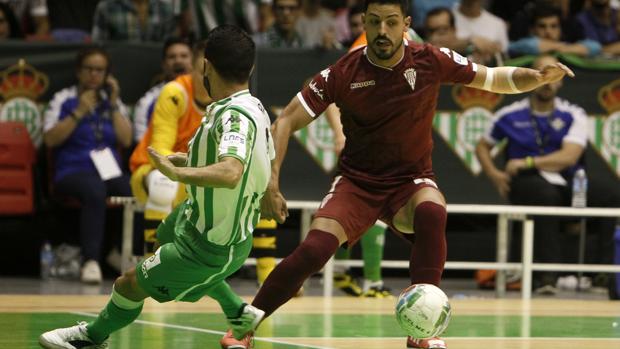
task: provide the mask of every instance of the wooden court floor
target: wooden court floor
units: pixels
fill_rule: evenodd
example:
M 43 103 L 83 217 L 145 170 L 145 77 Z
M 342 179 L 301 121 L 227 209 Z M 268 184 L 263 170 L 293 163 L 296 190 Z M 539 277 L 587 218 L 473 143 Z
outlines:
M 524 303 L 519 300 L 478 299 L 474 300 L 452 300 L 453 318 L 445 336 L 449 349 L 532 349 L 536 348 L 555 349 L 577 348 L 581 349 L 620 348 L 620 302 L 572 300 L 539 299 Z M 331 348 L 346 349 L 405 348 L 404 336 L 392 315 L 394 300 L 361 299 L 337 297 L 330 299 L 318 297 L 303 297 L 291 301 L 260 326 L 255 344 L 255 349 L 300 349 L 307 348 L 322 349 Z M 226 327 L 224 316 L 220 314 L 217 304 L 213 300 L 205 299 L 197 303 L 179 303 L 159 304 L 147 301 L 142 314 L 137 322 L 111 336 L 110 349 L 152 349 L 219 348 L 218 341 Z M 53 328 L 69 326 L 81 320 L 90 321 L 107 302 L 108 296 L 8 296 L 0 296 L 0 349 L 38 348 L 37 340 L 39 333 Z

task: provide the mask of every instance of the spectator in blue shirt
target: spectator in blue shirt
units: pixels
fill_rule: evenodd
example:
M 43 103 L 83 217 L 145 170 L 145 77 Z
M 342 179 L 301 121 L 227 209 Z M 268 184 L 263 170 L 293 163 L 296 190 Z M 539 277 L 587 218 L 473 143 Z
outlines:
M 119 97 L 120 90 L 117 80 L 109 74 L 109 58 L 106 52 L 100 48 L 86 48 L 78 53 L 76 68 L 77 84 L 57 92 L 53 97 L 44 116 L 44 140 L 46 145 L 53 149 L 54 173 L 54 187 L 56 193 L 77 198 L 81 205 L 79 222 L 80 240 L 84 262 L 81 275 L 82 281 L 88 283 L 99 283 L 102 279 L 99 263 L 103 239 L 106 208 L 106 197 L 113 195 L 130 196 L 129 177 L 125 174 L 103 181 L 102 170 L 113 168 L 120 169 L 120 156 L 118 152 L 119 145 L 125 147 L 131 144 L 131 124 L 126 116 L 127 112 Z M 99 168 L 95 166 L 95 161 L 104 153 L 111 154 L 111 159 Z
M 562 41 L 561 13 L 559 9 L 549 5 L 541 4 L 535 8 L 532 15 L 530 30 L 532 36 L 514 41 L 510 43 L 508 48 L 509 54 L 513 56 L 526 55 L 536 55 L 548 53 L 569 53 L 584 57 L 595 56 L 601 53 L 602 47 L 599 42 L 587 38 L 573 43 Z
M 587 115 L 583 109 L 556 96 L 562 83 L 558 82 L 539 87 L 527 98 L 516 102 L 503 108 L 498 111 L 488 132 L 478 143 L 476 152 L 484 172 L 491 180 L 502 196 L 507 197 L 512 204 L 543 206 L 570 206 L 572 192 L 572 180 L 575 170 L 584 166 L 583 155 L 587 145 L 588 129 Z M 544 263 L 557 263 L 562 261 L 560 218 L 540 216 L 535 218 L 535 260 Z M 587 197 L 588 206 L 597 207 L 618 207 L 620 203 L 620 188 L 616 185 L 606 185 L 590 175 Z M 590 230 L 599 233 L 597 262 L 612 263 L 613 255 L 613 234 L 615 226 L 615 219 L 600 219 L 593 223 L 598 226 Z M 556 275 L 552 273 L 541 273 L 535 277 L 535 287 L 538 293 L 555 294 Z M 494 146 L 507 139 L 505 154 L 507 162 L 504 169 L 497 168 L 492 159 L 491 151 Z M 534 69 L 558 62 L 553 56 L 541 56 L 534 62 Z
M 579 13 L 576 18 L 586 38 L 599 42 L 603 47 L 603 52 L 612 55 L 616 55 L 620 54 L 620 23 L 619 12 L 615 9 L 611 8 L 610 4 L 610 0 L 590 0 L 590 8 Z

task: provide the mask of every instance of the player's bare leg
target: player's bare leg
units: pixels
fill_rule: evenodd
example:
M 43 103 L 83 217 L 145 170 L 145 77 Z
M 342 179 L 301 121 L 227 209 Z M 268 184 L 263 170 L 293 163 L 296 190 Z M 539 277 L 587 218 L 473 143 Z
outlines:
M 410 274 L 412 284 L 427 283 L 438 286 L 446 259 L 447 249 L 445 236 L 446 216 L 446 202 L 440 191 L 432 187 L 424 187 L 414 194 L 405 206 L 401 208 L 393 218 L 393 223 L 396 228 L 405 233 L 405 238 L 415 237 L 415 242 L 412 246 L 410 261 Z M 407 337 L 407 348 L 423 348 L 442 349 L 446 348 L 445 342 L 438 338 L 427 340 L 416 339 Z

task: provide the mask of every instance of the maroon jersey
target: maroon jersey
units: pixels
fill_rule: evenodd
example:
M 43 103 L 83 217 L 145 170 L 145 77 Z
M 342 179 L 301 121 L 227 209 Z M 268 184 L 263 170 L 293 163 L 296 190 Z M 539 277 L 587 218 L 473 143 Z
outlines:
M 432 176 L 432 123 L 435 113 L 440 83 L 471 83 L 478 67 L 459 54 L 444 48 L 440 49 L 428 44 L 421 45 L 406 40 L 404 58 L 392 68 L 386 68 L 373 64 L 369 59 L 365 48 L 356 50 L 346 55 L 333 65 L 317 74 L 313 79 L 297 96 L 310 115 L 315 117 L 321 114 L 329 104 L 334 103 L 340 108 L 346 143 L 340 159 L 339 168 L 344 175 L 371 185 L 390 185 L 411 181 L 413 177 Z

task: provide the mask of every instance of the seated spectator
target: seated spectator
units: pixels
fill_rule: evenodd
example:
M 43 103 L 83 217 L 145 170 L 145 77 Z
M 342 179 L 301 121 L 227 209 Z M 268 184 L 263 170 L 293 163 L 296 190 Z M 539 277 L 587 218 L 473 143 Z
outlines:
M 586 39 L 573 43 L 562 41 L 561 11 L 553 6 L 544 6 L 538 6 L 533 13 L 530 26 L 531 36 L 526 38 L 520 39 L 509 44 L 509 52 L 511 56 L 528 55 L 536 55 L 553 52 L 558 53 L 569 53 L 584 57 L 593 56 L 600 54 L 602 48 L 600 43 L 590 39 Z
M 136 143 L 140 141 L 145 133 L 151 118 L 154 108 L 156 102 L 164 85 L 170 81 L 181 75 L 190 73 L 192 68 L 192 50 L 188 42 L 179 38 L 170 38 L 164 43 L 162 59 L 162 71 L 164 80 L 147 91 L 144 96 L 139 99 L 135 107 L 133 120 L 134 126 L 134 140 Z
M 555 96 L 561 86 L 561 82 L 541 86 L 532 92 L 530 97 L 514 103 L 499 110 L 488 132 L 479 142 L 475 150 L 483 170 L 496 187 L 501 195 L 508 198 L 511 204 L 543 206 L 571 206 L 572 179 L 577 169 L 584 168 L 583 156 L 588 140 L 588 122 L 586 113 L 583 109 Z M 547 216 L 535 216 L 535 261 L 545 263 L 557 263 L 562 261 L 560 218 Z M 620 186 L 603 183 L 590 175 L 587 197 L 588 206 L 599 207 L 620 207 Z M 616 218 L 596 219 L 599 247 L 596 262 L 612 264 L 613 258 L 613 236 Z M 555 293 L 556 277 L 555 273 L 540 273 L 535 276 L 535 288 L 538 293 Z M 494 146 L 507 139 L 505 151 L 507 163 L 503 170 L 496 167 L 491 157 L 491 151 Z M 557 64 L 557 60 L 551 56 L 541 56 L 534 63 L 534 68 L 539 69 L 552 64 Z
M 439 47 L 447 47 L 467 56 L 473 61 L 479 63 L 487 64 L 493 60 L 495 55 L 501 52 L 500 45 L 480 36 L 472 35 L 467 38 L 457 38 L 455 24 L 455 19 L 452 11 L 447 8 L 440 7 L 429 11 L 424 24 L 425 39 L 430 43 Z
M 348 13 L 349 35 L 350 35 L 348 39 L 342 43 L 345 48 L 350 48 L 355 40 L 364 32 L 363 22 L 363 18 L 364 10 L 363 6 L 355 6 L 350 8 Z
M 603 52 L 612 55 L 620 54 L 620 24 L 619 11 L 611 8 L 610 4 L 610 0 L 589 0 L 590 8 L 578 14 L 577 21 L 581 27 L 586 38 L 599 42 L 603 47 Z
M 495 44 L 498 48 L 493 54 L 502 52 L 506 52 L 508 45 L 508 38 L 506 24 L 499 18 L 485 10 L 482 5 L 482 0 L 462 0 L 460 4 L 454 7 L 453 11 L 455 19 L 456 34 L 459 39 L 469 39 L 473 37 L 481 37 Z
M 335 20 L 331 12 L 323 8 L 320 0 L 302 0 L 302 9 L 301 14 L 296 23 L 296 30 L 301 37 L 305 47 L 313 48 L 320 47 L 324 49 L 338 49 L 343 47 L 337 39 L 335 23 Z
M 459 0 L 411 0 L 411 5 L 410 5 L 412 20 L 412 27 L 419 31 L 423 26 L 425 21 L 430 11 L 436 8 L 447 8 L 451 9 L 454 6 L 459 3 Z
M 171 2 L 166 0 L 101 0 L 97 6 L 94 17 L 94 21 L 92 31 L 92 41 L 99 41 L 113 40 L 120 41 L 162 41 L 170 36 L 174 36 L 178 28 L 173 7 Z
M 7 4 L 11 7 L 19 25 L 22 33 L 30 36 L 41 37 L 45 37 L 49 32 L 49 27 L 48 12 L 46 0 L 0 0 L 1 3 Z
M 82 251 L 83 264 L 81 272 L 81 281 L 88 283 L 101 283 L 102 277 L 99 262 L 101 256 L 106 216 L 106 197 L 116 195 L 131 196 L 128 176 L 121 173 L 119 146 L 128 147 L 131 143 L 131 125 L 127 117 L 127 110 L 120 99 L 120 90 L 117 80 L 109 74 L 109 56 L 100 48 L 86 48 L 78 53 L 76 65 L 77 84 L 55 93 L 44 116 L 44 141 L 46 146 L 53 149 L 54 177 L 53 177 L 55 193 L 77 198 L 81 205 L 79 221 L 79 238 Z M 108 177 L 105 172 L 112 172 Z
M 299 48 L 304 47 L 303 41 L 296 29 L 296 24 L 298 20 L 300 11 L 300 0 L 273 0 L 272 7 L 275 19 L 273 25 L 264 32 L 254 35 L 253 38 L 257 46 L 261 47 L 282 48 Z
M 229 24 L 238 26 L 251 35 L 259 31 L 261 24 L 258 1 L 254 0 L 185 0 L 181 2 L 182 4 L 182 17 L 190 23 L 183 23 L 189 26 L 190 36 L 197 40 L 205 39 L 211 30 L 220 25 Z
M 581 38 L 573 20 L 574 15 L 579 12 L 584 0 L 577 1 L 565 0 L 513 0 L 509 1 L 501 0 L 494 0 L 490 7 L 490 12 L 500 17 L 510 24 L 508 34 L 510 41 L 515 41 L 530 35 L 530 19 L 535 8 L 542 5 L 553 6 L 559 8 L 562 15 L 562 31 L 566 40 L 572 42 Z
M 189 142 L 200 125 L 206 108 L 212 101 L 205 87 L 204 80 L 204 43 L 200 43 L 194 47 L 192 55 L 192 68 L 190 74 L 181 75 L 164 85 L 156 101 L 151 121 L 146 132 L 130 157 L 131 183 L 131 188 L 134 195 L 139 202 L 145 205 L 144 217 L 145 221 L 144 229 L 145 255 L 149 257 L 155 250 L 156 237 L 155 230 L 159 224 L 171 211 L 174 206 L 186 198 L 185 186 L 181 183 L 172 181 L 152 166 L 147 153 L 147 148 L 152 147 L 159 153 L 166 156 L 179 152 L 187 153 Z
M 93 25 L 94 14 L 99 0 L 47 0 L 47 4 L 51 29 L 51 36 L 55 41 L 70 42 L 84 42 L 90 40 L 90 35 Z
M 23 37 L 21 31 L 20 27 L 12 10 L 8 5 L 4 3 L 0 3 L 0 41 L 10 39 L 19 39 Z

